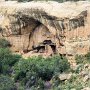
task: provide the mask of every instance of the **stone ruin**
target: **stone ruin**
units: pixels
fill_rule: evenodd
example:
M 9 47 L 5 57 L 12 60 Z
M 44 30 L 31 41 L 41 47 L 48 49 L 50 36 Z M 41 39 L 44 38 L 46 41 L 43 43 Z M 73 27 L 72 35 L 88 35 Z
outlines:
M 38 56 L 38 55 L 47 56 L 52 56 L 53 54 L 57 54 L 70 56 L 74 56 L 77 54 L 85 54 L 90 51 L 90 2 L 86 1 L 72 2 L 59 3 L 51 1 L 47 2 L 33 2 L 35 1 L 24 3 L 19 3 L 15 1 L 9 1 L 5 2 L 1 2 L 0 5 L 0 38 L 4 38 L 9 41 L 11 45 L 10 48 L 13 52 L 17 53 L 22 54 L 23 57 L 27 57 L 35 55 Z

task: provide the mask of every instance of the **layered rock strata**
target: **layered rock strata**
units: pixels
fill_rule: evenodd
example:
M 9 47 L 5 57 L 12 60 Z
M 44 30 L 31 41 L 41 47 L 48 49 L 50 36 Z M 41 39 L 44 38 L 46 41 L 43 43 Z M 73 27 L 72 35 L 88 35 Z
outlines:
M 11 45 L 10 48 L 13 52 L 16 52 L 25 55 L 26 57 L 34 55 L 42 55 L 47 56 L 55 54 L 58 54 L 72 56 L 78 54 L 85 54 L 90 51 L 90 2 L 86 1 L 74 2 L 56 3 L 58 2 L 34 2 L 20 3 L 13 1 L 8 1 L 6 2 L 1 2 L 0 5 L 0 38 L 4 38 L 9 41 Z

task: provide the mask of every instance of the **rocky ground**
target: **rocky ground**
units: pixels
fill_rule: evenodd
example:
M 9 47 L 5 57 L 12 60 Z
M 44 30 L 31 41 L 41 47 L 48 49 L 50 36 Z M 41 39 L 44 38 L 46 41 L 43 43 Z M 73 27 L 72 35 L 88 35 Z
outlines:
M 84 64 L 86 65 L 80 64 L 75 67 L 74 68 L 75 72 L 72 73 L 72 72 L 68 74 L 61 74 L 59 77 L 60 80 L 63 81 L 64 81 L 64 85 L 62 85 L 63 89 L 62 90 L 90 90 L 90 64 Z M 65 88 L 66 88 L 67 89 L 65 89 Z

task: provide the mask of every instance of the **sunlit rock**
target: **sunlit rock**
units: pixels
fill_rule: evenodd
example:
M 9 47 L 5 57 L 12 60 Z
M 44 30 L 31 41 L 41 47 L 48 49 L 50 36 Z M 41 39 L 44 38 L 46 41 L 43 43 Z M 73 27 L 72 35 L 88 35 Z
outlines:
M 77 54 L 86 54 L 90 49 L 90 6 L 90 2 L 87 1 L 71 2 L 60 3 L 51 1 L 47 2 L 35 2 L 19 3 L 15 1 L 6 1 L 8 2 L 4 2 L 0 3 L 0 38 L 4 38 L 9 41 L 11 45 L 10 49 L 15 52 L 20 53 L 24 56 L 28 57 L 29 56 L 36 55 L 51 56 L 54 54 L 58 54 L 62 55 L 73 56 Z

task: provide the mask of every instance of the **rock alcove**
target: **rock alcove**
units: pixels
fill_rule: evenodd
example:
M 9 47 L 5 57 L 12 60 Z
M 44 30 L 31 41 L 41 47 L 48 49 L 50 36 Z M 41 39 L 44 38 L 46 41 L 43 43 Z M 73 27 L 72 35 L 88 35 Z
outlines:
M 61 4 L 57 3 L 57 5 L 55 3 L 51 2 L 31 2 L 25 3 L 11 2 L 13 3 L 9 5 L 8 2 L 2 2 L 4 3 L 0 3 L 0 26 L 0 38 L 4 38 L 10 42 L 10 49 L 15 53 L 19 53 L 25 56 L 26 57 L 33 55 L 41 55 L 48 56 L 57 53 L 61 55 L 67 55 L 72 56 L 78 54 L 85 54 L 89 51 L 90 45 L 90 38 L 89 40 L 90 32 L 90 9 L 86 7 L 88 7 L 90 6 L 89 2 L 75 2 L 77 3 L 71 2 L 63 3 Z M 79 47 L 81 46 L 81 43 L 83 47 Z M 53 6 L 54 8 L 51 7 Z

